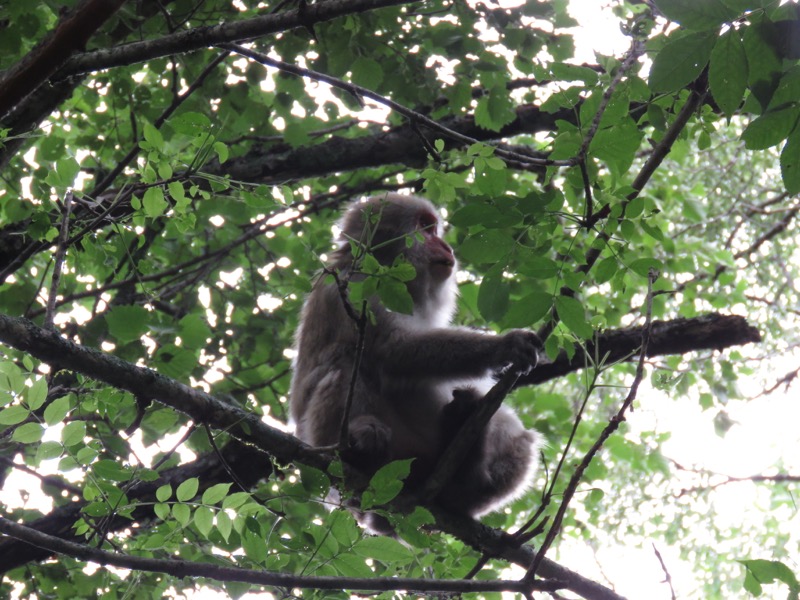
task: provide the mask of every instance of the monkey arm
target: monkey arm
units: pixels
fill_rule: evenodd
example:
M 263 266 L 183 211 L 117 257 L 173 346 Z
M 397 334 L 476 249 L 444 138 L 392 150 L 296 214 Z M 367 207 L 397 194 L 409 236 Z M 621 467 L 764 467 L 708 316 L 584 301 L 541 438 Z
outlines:
M 537 347 L 533 339 L 525 336 L 530 332 L 513 331 L 501 336 L 494 336 L 466 330 L 448 328 L 425 331 L 407 331 L 391 336 L 375 349 L 377 361 L 385 373 L 395 377 L 474 377 L 478 374 L 513 363 L 518 364 L 522 363 L 535 364 Z

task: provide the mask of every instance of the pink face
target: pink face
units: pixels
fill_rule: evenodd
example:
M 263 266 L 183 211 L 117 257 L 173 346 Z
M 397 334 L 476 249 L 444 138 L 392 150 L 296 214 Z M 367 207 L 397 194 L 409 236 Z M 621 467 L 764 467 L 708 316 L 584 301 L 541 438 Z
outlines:
M 449 278 L 455 266 L 455 259 L 453 251 L 451 247 L 438 236 L 438 217 L 429 211 L 420 211 L 418 218 L 418 228 L 422 235 L 424 240 L 424 244 L 425 254 L 429 264 L 431 274 L 438 279 L 445 279 Z

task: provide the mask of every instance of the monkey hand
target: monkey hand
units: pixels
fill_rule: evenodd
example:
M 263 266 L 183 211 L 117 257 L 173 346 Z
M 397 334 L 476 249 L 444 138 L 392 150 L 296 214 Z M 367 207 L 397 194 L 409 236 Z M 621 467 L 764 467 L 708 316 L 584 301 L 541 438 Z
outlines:
M 543 347 L 542 343 L 538 336 L 533 332 L 525 330 L 511 330 L 500 337 L 501 344 L 499 362 L 502 366 L 510 368 L 523 375 L 527 374 L 537 366 L 539 353 Z
M 377 418 L 367 415 L 363 415 L 352 420 L 349 425 L 348 446 L 343 456 L 345 460 L 363 469 L 372 470 L 388 462 L 389 448 L 392 433 L 390 428 Z

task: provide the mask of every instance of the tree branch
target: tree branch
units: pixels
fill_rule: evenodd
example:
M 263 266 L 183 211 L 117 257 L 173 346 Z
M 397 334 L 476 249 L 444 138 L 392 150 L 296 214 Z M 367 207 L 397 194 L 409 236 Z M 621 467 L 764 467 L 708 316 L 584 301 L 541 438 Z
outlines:
M 297 28 L 305 28 L 343 16 L 388 7 L 413 3 L 413 0 L 329 0 L 274 14 L 269 14 L 241 21 L 227 22 L 217 25 L 184 30 L 153 40 L 125 44 L 114 48 L 92 51 L 70 58 L 53 77 L 55 81 L 71 76 L 121 66 L 134 64 L 157 58 L 200 50 L 219 44 L 249 40 Z
M 647 352 L 648 357 L 673 354 L 681 354 L 701 350 L 722 350 L 728 347 L 761 342 L 761 333 L 741 316 L 712 313 L 693 318 L 681 318 L 669 321 L 653 321 L 650 340 Z M 606 363 L 630 360 L 641 344 L 642 327 L 608 331 L 598 334 L 596 341 L 587 342 L 585 349 L 576 345 L 572 359 L 563 352 L 550 364 L 541 364 L 529 374 L 521 377 L 517 385 L 533 385 L 554 379 L 584 368 L 588 361 L 596 356 L 603 357 Z
M 70 369 L 141 397 L 152 398 L 189 416 L 197 423 L 210 425 L 225 430 L 239 440 L 255 445 L 284 463 L 299 462 L 325 470 L 331 458 L 304 444 L 292 436 L 267 425 L 256 415 L 217 399 L 210 395 L 169 378 L 149 369 L 131 364 L 112 355 L 68 341 L 55 332 L 45 330 L 25 319 L 0 314 L 0 341 L 29 354 L 59 369 Z
M 189 577 L 204 577 L 224 581 L 234 581 L 287 588 L 301 587 L 305 589 L 382 591 L 391 590 L 405 590 L 424 593 L 431 592 L 499 592 L 506 591 L 526 593 L 531 590 L 544 591 L 555 591 L 565 586 L 557 581 L 528 583 L 512 580 L 461 580 L 421 579 L 398 577 L 355 578 L 324 576 L 306 576 L 236 567 L 224 567 L 213 564 L 182 560 L 149 558 L 109 552 L 42 533 L 36 530 L 0 517 L 0 532 L 53 553 L 64 555 L 80 560 L 134 570 L 163 573 L 180 578 Z
M 61 19 L 52 31 L 23 58 L 4 73 L 0 81 L 0 120 L 18 103 L 45 81 L 63 65 L 75 51 L 82 50 L 93 33 L 121 7 L 125 0 L 84 0 Z

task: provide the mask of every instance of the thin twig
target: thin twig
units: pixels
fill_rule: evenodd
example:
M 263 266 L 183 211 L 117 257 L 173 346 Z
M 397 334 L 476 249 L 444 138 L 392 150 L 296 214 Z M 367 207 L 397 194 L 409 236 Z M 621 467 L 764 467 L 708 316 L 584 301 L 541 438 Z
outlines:
M 55 331 L 54 320 L 56 302 L 63 264 L 66 251 L 68 245 L 69 229 L 69 225 L 73 195 L 71 188 L 65 195 L 62 206 L 62 215 L 58 241 L 54 260 L 52 276 L 43 326 L 45 328 Z
M 652 546 L 656 556 L 665 575 L 665 579 L 664 582 L 668 584 L 671 594 L 671 599 L 676 600 L 677 598 L 672 582 L 672 578 L 660 553 L 658 549 L 653 542 Z
M 652 323 L 653 284 L 659 275 L 654 269 L 650 269 L 648 277 L 648 291 L 646 300 L 645 323 L 642 332 L 642 340 L 639 359 L 634 379 L 630 387 L 628 394 L 617 412 L 611 419 L 600 435 L 575 470 L 564 492 L 563 499 L 557 511 L 552 524 L 528 571 L 523 579 L 532 582 L 535 578 L 536 572 L 550 546 L 559 532 L 569 504 L 576 491 L 586 469 L 608 439 L 618 428 L 625 419 L 625 415 L 636 398 L 639 387 L 644 377 L 644 364 L 646 359 Z
M 361 362 L 364 351 L 368 313 L 367 300 L 362 301 L 361 312 L 356 321 L 358 333 L 358 337 L 349 386 L 341 421 L 339 443 L 338 448 L 340 452 L 344 452 L 348 448 L 350 415 L 355 393 L 355 387 L 358 379 Z M 346 299 L 346 306 L 350 302 Z
M 585 162 L 586 155 L 590 144 L 599 128 L 600 122 L 613 94 L 617 87 L 634 63 L 644 52 L 646 47 L 643 41 L 634 38 L 623 61 L 612 80 L 604 92 L 601 99 L 598 109 L 586 134 L 583 140 L 577 155 L 580 162 Z

